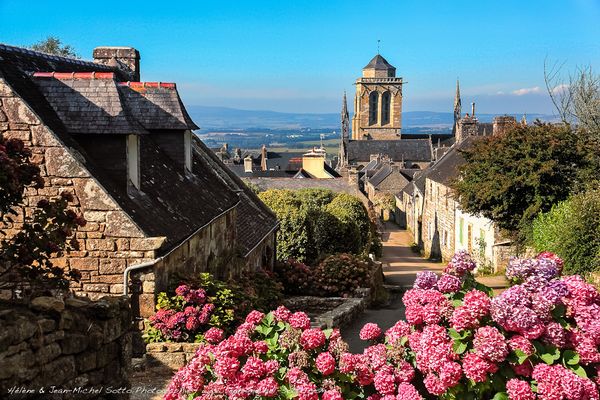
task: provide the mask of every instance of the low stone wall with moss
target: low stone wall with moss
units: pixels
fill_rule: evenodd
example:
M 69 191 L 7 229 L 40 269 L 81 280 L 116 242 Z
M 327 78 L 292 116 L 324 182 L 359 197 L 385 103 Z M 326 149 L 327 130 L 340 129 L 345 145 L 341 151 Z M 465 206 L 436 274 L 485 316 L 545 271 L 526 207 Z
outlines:
M 68 299 L 64 301 L 53 297 L 36 297 L 28 305 L 5 302 L 0 303 L 0 398 L 60 399 L 64 398 L 91 399 L 125 399 L 129 396 L 124 392 L 128 387 L 128 378 L 131 362 L 131 314 L 128 300 L 120 297 L 106 297 L 94 302 L 82 299 Z

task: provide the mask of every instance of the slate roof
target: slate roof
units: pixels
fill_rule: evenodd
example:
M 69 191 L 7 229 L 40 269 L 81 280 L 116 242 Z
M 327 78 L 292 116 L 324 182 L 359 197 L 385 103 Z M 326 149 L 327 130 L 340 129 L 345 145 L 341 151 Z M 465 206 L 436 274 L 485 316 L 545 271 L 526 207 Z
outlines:
M 74 134 L 147 134 L 147 130 L 134 118 L 120 97 L 114 73 L 72 73 L 38 72 L 33 75 L 33 81 L 66 128 L 69 133 Z
M 141 190 L 134 194 L 128 193 L 126 185 L 112 177 L 85 150 L 71 133 L 85 128 L 75 125 L 67 109 L 63 108 L 50 90 L 32 75 L 36 72 L 114 72 L 114 80 L 102 87 L 96 83 L 80 87 L 75 83 L 79 94 L 84 93 L 98 102 L 104 101 L 93 96 L 94 91 L 109 91 L 114 95 L 115 81 L 127 79 L 117 68 L 95 63 L 55 56 L 0 44 L 0 74 L 68 148 L 75 150 L 83 157 L 82 161 L 91 174 L 103 186 L 119 205 L 148 236 L 167 236 L 167 241 L 160 251 L 165 253 L 228 209 L 244 202 L 244 196 L 238 196 L 222 177 L 227 174 L 227 170 L 217 159 L 216 164 L 207 162 L 200 152 L 214 156 L 206 147 L 193 153 L 193 176 L 184 176 L 182 168 L 173 162 L 148 135 L 142 136 L 140 149 L 141 159 Z M 274 223 L 260 229 L 254 227 L 255 233 L 238 234 L 238 241 L 247 248 L 255 240 L 262 240 L 264 235 L 256 239 L 261 230 L 272 229 L 276 220 L 274 216 L 268 216 L 269 211 L 262 209 L 261 215 L 272 219 Z M 235 222 L 240 226 L 250 223 L 247 218 L 262 218 L 256 213 L 239 213 L 239 219 Z M 123 108 L 123 116 L 118 116 L 123 123 L 133 123 L 127 114 L 127 109 Z M 59 81 L 65 93 L 71 93 L 74 88 Z M 240 189 L 250 199 L 253 194 Z M 81 110 L 81 118 L 85 118 L 86 110 Z M 105 101 L 104 105 L 110 104 L 111 111 L 113 101 Z M 120 98 L 118 93 L 113 99 Z M 63 112 L 62 119 L 58 112 Z M 145 130 L 140 124 L 139 129 Z
M 147 82 L 119 82 L 118 88 L 121 95 L 132 115 L 148 130 L 163 129 L 186 129 L 195 130 L 199 128 L 191 119 L 187 112 L 173 83 Z
M 400 162 L 401 161 L 428 162 L 432 160 L 432 152 L 429 139 L 401 139 L 399 140 L 361 140 L 349 141 L 348 146 L 348 158 L 350 163 L 369 162 L 371 154 L 381 154 L 389 156 L 392 161 Z
M 379 54 L 375 55 L 371 60 L 363 69 L 389 70 L 393 70 L 395 72 L 396 68 L 389 63 L 384 57 Z
M 372 177 L 368 178 L 368 182 L 375 187 L 376 187 L 385 179 L 392 173 L 392 167 L 388 164 L 384 164 Z
M 229 188 L 239 193 L 240 197 L 240 201 L 236 215 L 237 242 L 240 249 L 246 254 L 262 241 L 267 234 L 278 227 L 279 223 L 276 216 L 240 178 L 226 166 L 220 162 L 219 158 L 198 138 L 194 136 L 192 142 L 196 155 L 204 159 L 212 166 Z
M 462 155 L 462 151 L 470 147 L 475 139 L 476 141 L 478 137 L 467 137 L 462 141 L 453 146 L 442 158 L 428 169 L 427 177 L 435 182 L 449 186 L 454 178 L 458 175 L 458 171 L 461 165 L 463 165 L 465 161 Z

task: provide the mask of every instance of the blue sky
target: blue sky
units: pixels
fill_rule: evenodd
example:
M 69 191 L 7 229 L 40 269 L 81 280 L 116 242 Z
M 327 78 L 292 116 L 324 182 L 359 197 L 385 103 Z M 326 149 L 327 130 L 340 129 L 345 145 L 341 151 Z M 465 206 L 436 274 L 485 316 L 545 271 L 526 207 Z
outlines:
M 476 100 L 480 113 L 553 112 L 544 89 L 543 68 L 545 58 L 565 63 L 565 72 L 579 65 L 600 66 L 600 0 L 545 0 L 461 1 L 406 0 L 232 1 L 74 1 L 0 0 L 0 42 L 16 45 L 27 45 L 54 34 L 73 46 L 83 58 L 90 58 L 93 47 L 104 45 L 134 46 L 140 50 L 142 57 L 142 80 L 176 81 L 185 103 L 249 109 L 263 109 L 291 112 L 338 112 L 343 91 L 353 92 L 353 83 L 363 67 L 377 53 L 377 40 L 381 39 L 381 53 L 406 80 L 404 110 L 451 111 L 456 78 L 460 77 L 464 105 Z

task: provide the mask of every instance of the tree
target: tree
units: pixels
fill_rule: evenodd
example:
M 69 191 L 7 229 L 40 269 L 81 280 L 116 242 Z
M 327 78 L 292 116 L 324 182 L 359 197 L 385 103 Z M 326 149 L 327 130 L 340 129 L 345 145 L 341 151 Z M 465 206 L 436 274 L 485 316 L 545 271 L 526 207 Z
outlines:
M 63 44 L 59 38 L 52 36 L 48 36 L 47 38 L 31 45 L 30 48 L 33 50 L 42 52 L 54 55 L 73 58 L 80 58 L 73 47 L 69 45 Z
M 572 274 L 585 274 L 600 270 L 600 192 L 596 189 L 574 195 L 567 200 L 555 205 L 549 212 L 538 215 L 533 223 L 532 243 L 537 251 L 552 251 L 564 260 L 565 273 Z
M 595 150 L 586 138 L 576 135 L 568 125 L 555 126 L 547 124 L 537 123 L 532 126 L 519 125 L 503 134 L 481 138 L 474 141 L 472 146 L 462 152 L 465 162 L 461 167 L 459 177 L 452 184 L 461 207 L 465 211 L 489 218 L 519 241 L 524 241 L 531 227 L 531 222 L 538 213 L 548 211 L 555 204 L 565 199 L 575 190 L 579 190 L 584 186 L 584 182 L 593 176 L 598 165 L 597 158 L 594 154 Z
M 51 259 L 61 255 L 65 251 L 77 248 L 77 242 L 69 239 L 78 225 L 85 225 L 85 220 L 66 207 L 73 197 L 66 193 L 55 199 L 43 199 L 38 202 L 36 207 L 30 215 L 23 212 L 24 203 L 23 192 L 28 187 L 33 189 L 43 187 L 43 181 L 38 167 L 30 162 L 31 152 L 26 148 L 21 140 L 13 139 L 5 140 L 0 134 L 0 218 L 3 226 L 12 226 L 16 232 L 4 235 L 0 242 L 0 288 L 14 289 L 21 287 L 30 292 L 41 289 L 45 290 L 55 288 L 66 289 L 70 279 L 78 279 L 79 274 L 77 270 L 66 271 L 52 264 Z

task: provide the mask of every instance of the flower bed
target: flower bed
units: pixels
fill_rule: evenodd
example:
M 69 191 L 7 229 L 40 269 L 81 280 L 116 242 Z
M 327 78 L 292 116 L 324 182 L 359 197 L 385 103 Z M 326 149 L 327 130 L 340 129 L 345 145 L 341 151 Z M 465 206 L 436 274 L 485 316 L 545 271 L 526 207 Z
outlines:
M 360 332 L 361 339 L 372 342 L 361 354 L 350 354 L 338 331 L 311 328 L 308 316 L 301 312 L 293 313 L 282 307 L 266 315 L 253 310 L 233 335 L 228 337 L 210 336 L 188 365 L 174 376 L 165 399 L 235 399 L 258 398 L 325 400 L 364 398 L 371 400 L 410 400 L 428 398 L 450 399 L 573 400 L 599 400 L 597 383 L 600 366 L 600 293 L 578 276 L 559 278 L 563 262 L 552 254 L 540 254 L 537 259 L 511 261 L 506 274 L 515 285 L 494 298 L 490 289 L 476 282 L 471 274 L 476 265 L 466 253 L 457 253 L 440 278 L 429 272 L 420 273 L 413 288 L 404 293 L 406 321 L 399 321 L 384 333 L 376 324 L 366 324 Z

